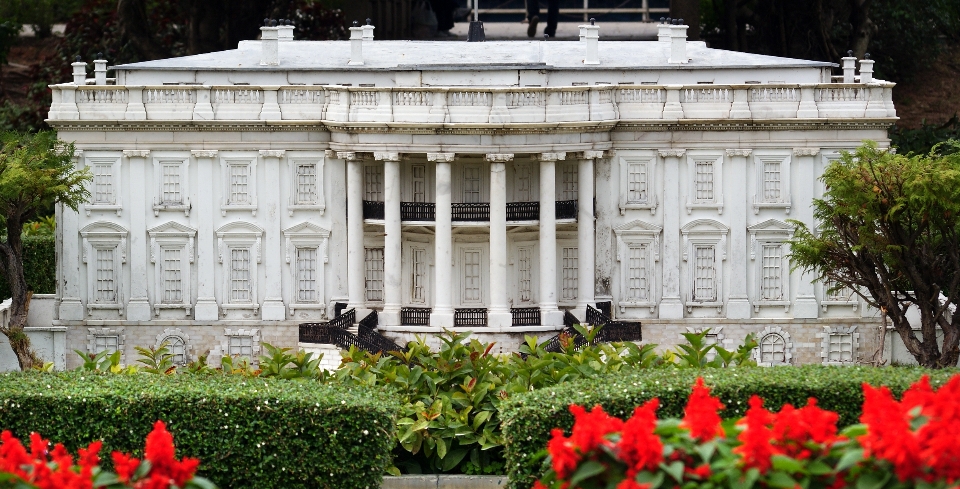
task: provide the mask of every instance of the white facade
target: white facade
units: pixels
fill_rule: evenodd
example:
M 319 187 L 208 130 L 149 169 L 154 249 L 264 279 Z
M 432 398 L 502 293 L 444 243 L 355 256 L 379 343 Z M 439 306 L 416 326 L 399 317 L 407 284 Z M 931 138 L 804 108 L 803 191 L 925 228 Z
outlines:
M 76 165 L 92 170 L 91 200 L 76 213 L 58 208 L 59 257 L 56 326 L 66 326 L 68 347 L 100 349 L 154 345 L 170 330 L 184 355 L 254 351 L 261 341 L 296 347 L 298 323 L 332 318 L 336 301 L 379 313 L 381 333 L 400 339 L 462 326 L 512 351 L 526 333 L 546 337 L 562 327 L 563 309 L 583 318 L 586 306 L 610 300 L 615 318 L 642 320 L 644 340 L 670 346 L 690 327 L 723 330 L 715 340 L 736 345 L 749 331 L 770 336 L 759 353 L 762 362 L 852 362 L 875 346 L 876 319 L 850 294 L 831 294 L 790 269 L 788 245 L 793 219 L 812 224 L 811 200 L 823 192 L 817 177 L 830 160 L 870 139 L 887 144 L 886 128 L 896 119 L 889 83 L 870 79 L 871 60 L 834 81 L 829 64 L 713 50 L 683 39 L 683 26 L 666 27 L 676 36 L 655 42 L 596 42 L 594 26 L 585 26 L 581 42 L 508 42 L 292 41 L 287 27 L 278 27 L 280 40 L 242 42 L 237 50 L 115 67 L 116 84 L 57 84 L 49 121 L 64 140 L 76 142 Z

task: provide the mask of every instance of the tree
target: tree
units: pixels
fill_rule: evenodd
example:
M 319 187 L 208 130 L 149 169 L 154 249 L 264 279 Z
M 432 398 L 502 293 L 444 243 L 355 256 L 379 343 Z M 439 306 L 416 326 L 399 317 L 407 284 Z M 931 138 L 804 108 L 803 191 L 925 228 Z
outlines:
M 826 188 L 823 199 L 814 199 L 813 206 L 819 234 L 798 223 L 791 245 L 794 266 L 822 280 L 853 289 L 872 306 L 884 309 L 909 351 L 923 367 L 938 368 L 956 366 L 960 355 L 960 308 L 956 307 L 960 292 L 960 154 L 939 155 L 936 150 L 927 155 L 899 155 L 877 148 L 875 143 L 867 142 L 853 154 L 844 153 L 841 159 L 829 165 L 821 178 Z M 913 305 L 919 310 L 921 322 L 918 338 L 907 319 L 907 311 Z M 942 350 L 937 344 L 937 330 L 943 331 Z
M 51 130 L 34 134 L 27 134 L 8 132 L 0 135 L 0 217 L 6 236 L 0 242 L 0 270 L 8 281 L 12 297 L 11 312 L 9 322 L 5 327 L 0 326 L 0 332 L 6 335 L 22 369 L 30 369 L 37 360 L 30 348 L 30 342 L 23 330 L 26 324 L 28 303 L 28 287 L 24 278 L 21 232 L 24 223 L 35 219 L 39 211 L 48 208 L 57 201 L 76 211 L 79 205 L 90 196 L 85 184 L 91 178 L 88 169 L 75 170 L 72 160 L 74 149 L 72 144 L 64 145 Z

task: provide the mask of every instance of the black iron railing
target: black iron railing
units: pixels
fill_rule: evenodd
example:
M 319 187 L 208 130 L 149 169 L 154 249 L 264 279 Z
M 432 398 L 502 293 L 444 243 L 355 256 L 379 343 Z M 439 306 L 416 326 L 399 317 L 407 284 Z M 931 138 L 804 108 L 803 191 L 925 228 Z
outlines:
M 334 317 L 339 316 L 342 312 L 348 308 L 348 303 L 336 302 L 334 304 L 334 313 L 335 311 Z
M 609 317 L 598 310 L 588 305 L 587 304 L 585 323 L 592 325 L 597 325 L 604 324 L 610 321 Z
M 363 219 L 377 219 L 381 220 L 384 219 L 384 202 L 376 201 L 371 201 L 363 200 Z
M 539 202 L 512 202 L 506 204 L 507 221 L 526 221 L 539 220 Z
M 604 342 L 609 342 L 642 341 L 641 322 L 615 321 L 611 321 L 602 327 L 598 334 L 599 341 Z
M 490 221 L 490 207 L 489 203 L 452 203 L 452 221 Z
M 430 320 L 431 308 L 411 307 L 402 307 L 400 313 L 400 322 L 402 325 L 417 326 L 429 326 Z
M 305 343 L 328 344 L 336 345 L 339 349 L 348 349 L 352 347 L 372 353 L 381 353 L 391 351 L 407 351 L 404 347 L 398 345 L 393 341 L 381 335 L 375 328 L 378 321 L 377 311 L 373 311 L 358 323 L 358 334 L 353 334 L 346 328 L 354 323 L 355 311 L 351 309 L 328 322 L 320 323 L 303 323 L 299 325 L 299 341 Z
M 563 321 L 566 328 L 572 328 L 576 324 L 580 323 L 579 319 L 568 310 L 564 310 L 564 317 Z
M 331 343 L 329 330 L 345 330 L 354 324 L 355 318 L 355 309 L 349 309 L 328 322 L 316 323 L 303 323 L 299 325 L 299 341 L 306 343 Z
M 597 302 L 596 307 L 602 314 L 608 317 L 612 317 L 612 301 L 606 301 L 604 302 Z
M 510 310 L 512 318 L 512 326 L 537 326 L 541 324 L 541 318 L 540 309 L 537 307 L 529 307 L 525 308 L 511 308 Z
M 359 321 L 358 325 L 373 329 L 375 329 L 378 325 L 378 314 L 376 310 L 373 310 L 365 317 Z
M 407 202 L 401 202 L 401 221 L 435 221 L 435 203 Z
M 460 308 L 455 309 L 454 320 L 454 326 L 459 327 L 484 327 L 488 325 L 487 309 L 483 308 Z
M 577 219 L 577 200 L 565 200 L 563 201 L 556 201 L 555 206 L 555 219 Z
M 600 328 L 593 340 L 593 344 L 608 342 L 642 341 L 641 322 L 614 321 L 600 311 L 588 305 L 586 311 L 586 318 L 583 322 L 591 326 Z M 564 344 L 571 345 L 575 351 L 587 344 L 587 339 L 576 330 L 573 325 L 581 322 L 567 310 L 564 315 L 564 330 L 540 344 L 547 352 L 562 352 Z
M 406 348 L 399 345 L 392 340 L 385 337 L 374 329 L 359 324 L 357 337 L 358 341 L 356 346 L 360 349 L 372 353 L 384 353 L 392 351 L 406 351 Z

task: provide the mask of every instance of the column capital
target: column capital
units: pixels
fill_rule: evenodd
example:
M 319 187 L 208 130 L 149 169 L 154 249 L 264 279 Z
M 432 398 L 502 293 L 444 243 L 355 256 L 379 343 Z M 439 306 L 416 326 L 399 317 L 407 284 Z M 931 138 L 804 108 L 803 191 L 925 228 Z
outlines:
M 590 150 L 588 151 L 583 151 L 581 155 L 581 159 L 599 159 L 604 157 L 604 151 Z
M 455 157 L 455 153 L 427 153 L 427 160 L 431 162 L 450 162 L 454 161 Z
M 486 154 L 484 159 L 488 162 L 494 162 L 503 163 L 513 161 L 514 157 L 514 154 Z
M 664 158 L 671 157 L 679 158 L 685 156 L 686 149 L 668 149 L 664 150 L 658 150 L 659 155 Z
M 270 157 L 275 158 L 282 158 L 285 154 L 285 150 L 259 150 L 259 155 L 266 158 Z
M 336 151 L 336 156 L 338 159 L 347 160 L 351 161 L 359 159 L 358 154 L 359 153 L 353 152 Z
M 749 157 L 752 153 L 752 149 L 726 149 L 726 156 L 732 156 Z
M 325 158 L 334 158 L 337 156 L 335 151 L 329 149 L 325 149 L 327 150 L 324 150 L 324 154 Z
M 533 156 L 540 161 L 551 161 L 566 160 L 566 152 L 552 152 L 550 153 L 540 153 Z
M 794 148 L 792 153 L 796 156 L 815 156 L 820 153 L 820 148 Z
M 131 158 L 137 157 L 144 158 L 148 157 L 150 153 L 150 150 L 123 150 L 122 152 L 124 157 Z
M 400 152 L 373 152 L 374 159 L 380 161 L 400 161 Z
M 75 149 L 73 153 L 73 157 L 76 158 L 82 158 L 84 151 L 85 150 L 79 149 Z
M 194 157 L 199 158 L 215 158 L 218 154 L 218 150 L 192 150 L 191 153 Z

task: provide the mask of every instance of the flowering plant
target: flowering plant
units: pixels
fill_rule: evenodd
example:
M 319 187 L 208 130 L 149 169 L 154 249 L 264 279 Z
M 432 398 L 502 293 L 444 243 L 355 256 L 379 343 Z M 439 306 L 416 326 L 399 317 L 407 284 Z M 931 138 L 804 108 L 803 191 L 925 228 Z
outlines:
M 681 419 L 658 420 L 655 414 L 660 402 L 655 398 L 635 409 L 631 417 L 625 421 L 605 413 L 599 404 L 589 411 L 578 405 L 569 406 L 575 421 L 570 437 L 554 428 L 546 449 L 551 470 L 534 485 L 534 489 L 658 489 L 727 488 L 836 489 L 840 488 L 875 489 L 918 487 L 928 489 L 955 487 L 960 480 L 960 446 L 955 441 L 960 420 L 960 376 L 956 376 L 935 392 L 926 376 L 906 390 L 900 402 L 895 399 L 887 388 L 863 385 L 865 397 L 860 424 L 837 431 L 838 414 L 820 408 L 812 397 L 804 407 L 783 406 L 777 413 L 767 410 L 758 396 L 751 397 L 745 416 L 738 420 L 722 421 L 719 413 L 725 406 L 698 377 Z
M 99 452 L 102 447 L 102 441 L 94 441 L 86 448 L 79 449 L 76 461 L 62 444 L 58 443 L 50 450 L 50 442 L 36 433 L 31 433 L 29 451 L 8 431 L 0 432 L 0 488 L 30 489 L 92 489 L 96 488 L 117 489 L 123 488 L 146 489 L 216 489 L 212 482 L 194 475 L 200 461 L 189 456 L 177 461 L 172 436 L 162 421 L 157 421 L 152 432 L 147 435 L 143 460 L 115 451 L 111 456 L 117 473 L 106 472 L 99 467 Z

